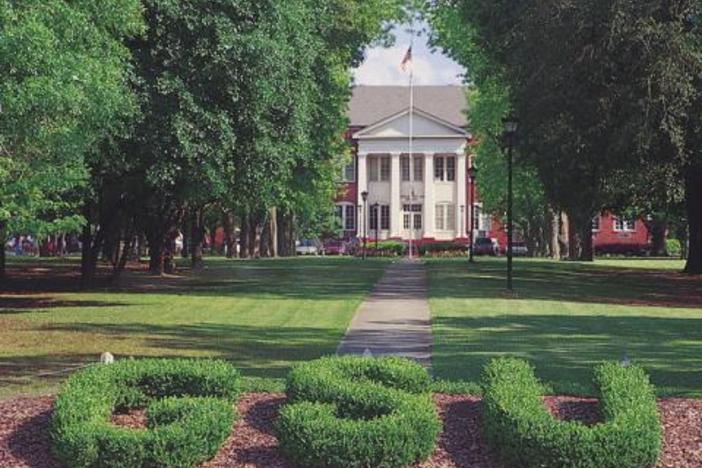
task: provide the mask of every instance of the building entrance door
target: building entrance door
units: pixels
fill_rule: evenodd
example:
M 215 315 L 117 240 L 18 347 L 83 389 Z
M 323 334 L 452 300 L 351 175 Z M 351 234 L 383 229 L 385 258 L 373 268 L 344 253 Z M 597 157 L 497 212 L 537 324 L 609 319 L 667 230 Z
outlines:
M 415 240 L 420 239 L 423 235 L 423 208 L 421 204 L 405 204 L 403 207 L 403 238 Z

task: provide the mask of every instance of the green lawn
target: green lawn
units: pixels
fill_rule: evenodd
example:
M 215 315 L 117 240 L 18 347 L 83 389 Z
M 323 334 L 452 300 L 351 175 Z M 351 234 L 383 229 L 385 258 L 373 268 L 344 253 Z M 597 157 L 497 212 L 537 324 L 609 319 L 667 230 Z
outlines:
M 208 259 L 206 271 L 181 279 L 153 279 L 139 273 L 131 273 L 125 289 L 94 292 L 41 292 L 25 295 L 0 292 L 0 397 L 23 392 L 51 392 L 66 375 L 65 369 L 95 361 L 103 351 L 110 351 L 117 356 L 213 356 L 231 360 L 245 375 L 255 377 L 283 377 L 292 363 L 334 352 L 357 306 L 382 273 L 387 263 L 381 260 L 369 260 L 322 258 L 302 258 L 282 260 L 241 261 Z M 56 262 L 34 266 L 48 266 L 57 271 L 67 267 Z M 13 266 L 32 267 L 32 262 L 23 261 Z
M 537 374 L 559 392 L 593 393 L 590 381 L 592 365 L 604 359 L 619 360 L 625 355 L 648 370 L 661 395 L 702 396 L 702 279 L 687 277 L 678 273 L 684 264 L 675 260 L 603 260 L 590 264 L 521 259 L 515 260 L 517 297 L 511 298 L 504 293 L 505 260 L 480 258 L 471 266 L 464 260 L 437 260 L 428 262 L 434 341 L 434 370 L 438 378 L 477 381 L 482 365 L 491 357 L 505 354 L 526 357 L 536 366 Z

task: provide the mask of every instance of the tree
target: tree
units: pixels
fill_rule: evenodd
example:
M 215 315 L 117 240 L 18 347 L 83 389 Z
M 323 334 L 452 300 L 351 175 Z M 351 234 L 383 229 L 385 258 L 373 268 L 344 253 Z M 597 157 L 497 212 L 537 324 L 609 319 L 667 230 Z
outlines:
M 74 2 L 62 0 L 1 0 L 0 6 L 0 240 L 5 243 L 6 233 L 30 228 L 41 235 L 78 226 L 83 221 L 73 213 L 65 215 L 70 201 L 67 194 L 86 183 L 87 175 L 84 158 L 89 149 L 108 135 L 119 132 L 134 110 L 134 101 L 125 80 L 128 54 L 122 43 L 125 38 L 133 36 L 143 30 L 138 0 L 85 0 Z M 4 274 L 4 254 L 0 259 L 0 275 Z
M 687 271 L 702 270 L 702 237 L 696 234 L 702 227 L 702 215 L 699 203 L 700 172 L 695 103 L 699 96 L 699 25 L 696 19 L 700 5 L 699 0 L 643 2 L 597 0 L 538 2 L 498 2 L 483 0 L 448 0 L 437 3 L 439 33 L 461 58 L 482 57 L 484 66 L 477 69 L 478 76 L 487 71 L 497 76 L 506 85 L 512 106 L 522 121 L 521 151 L 537 169 L 549 200 L 568 213 L 575 247 L 570 253 L 581 258 L 592 258 L 590 218 L 603 207 L 622 203 L 620 184 L 622 174 L 632 174 L 642 168 L 671 167 L 686 185 L 691 248 Z M 626 198 L 631 202 L 636 192 L 631 191 Z M 457 19 L 446 20 L 453 13 Z M 468 45 L 460 44 L 461 36 Z

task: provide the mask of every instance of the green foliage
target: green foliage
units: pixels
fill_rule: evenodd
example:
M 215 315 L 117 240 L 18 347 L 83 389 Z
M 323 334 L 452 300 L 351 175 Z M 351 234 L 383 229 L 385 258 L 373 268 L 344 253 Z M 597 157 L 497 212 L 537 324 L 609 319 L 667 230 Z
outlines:
M 464 256 L 468 250 L 467 244 L 455 242 L 447 241 L 445 242 L 432 242 L 420 244 L 419 251 L 422 256 Z
M 429 456 L 433 450 L 441 426 L 431 401 L 429 376 L 420 365 L 401 358 L 328 357 L 296 366 L 289 375 L 286 388 L 289 402 L 282 410 L 277 425 L 277 433 L 283 450 L 297 465 L 325 467 L 405 466 Z
M 233 404 L 239 393 L 239 372 L 224 361 L 160 359 L 139 360 L 125 360 L 109 365 L 96 365 L 78 372 L 68 379 L 57 398 L 51 423 L 51 434 L 55 456 L 66 466 L 79 467 L 137 467 L 144 466 L 181 467 L 194 466 L 214 455 L 228 436 L 235 418 Z M 144 407 L 147 409 L 147 430 L 132 430 L 111 425 L 109 421 L 112 412 Z
M 641 468 L 655 465 L 661 448 L 661 429 L 657 411 L 654 390 L 643 370 L 636 366 L 624 367 L 616 363 L 605 363 L 595 367 L 594 384 L 600 392 L 600 410 L 604 422 L 591 427 L 575 422 L 558 421 L 545 409 L 541 397 L 545 390 L 534 375 L 532 367 L 525 361 L 512 358 L 500 358 L 492 361 L 485 366 L 482 374 L 485 430 L 490 444 L 510 464 L 523 467 L 538 467 Z
M 41 236 L 55 231 L 76 229 L 83 220 L 72 211 L 77 200 L 70 195 L 72 190 L 86 184 L 88 177 L 84 163 L 86 155 L 102 140 L 123 131 L 124 125 L 135 113 L 134 99 L 127 83 L 129 55 L 122 41 L 143 31 L 139 0 L 86 0 L 75 2 L 60 0 L 1 0 L 0 5 L 0 224 L 8 224 L 9 230 L 26 230 Z
M 677 239 L 666 239 L 666 252 L 671 256 L 679 257 L 681 254 L 681 242 Z

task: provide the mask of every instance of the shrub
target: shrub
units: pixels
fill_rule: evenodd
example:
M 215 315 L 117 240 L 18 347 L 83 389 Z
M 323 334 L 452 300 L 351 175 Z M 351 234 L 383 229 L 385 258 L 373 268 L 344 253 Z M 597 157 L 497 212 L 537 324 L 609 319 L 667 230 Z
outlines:
M 145 359 L 141 360 L 125 360 L 109 365 L 96 365 L 78 372 L 68 379 L 56 400 L 51 423 L 51 431 L 54 453 L 64 465 L 74 467 L 184 467 L 193 466 L 213 456 L 228 436 L 235 417 L 233 404 L 239 393 L 239 373 L 230 365 L 222 361 L 166 359 Z M 112 425 L 109 420 L 113 412 L 145 407 L 147 411 L 147 430 L 128 429 Z
M 379 257 L 396 257 L 405 255 L 408 249 L 408 245 L 405 243 L 400 241 L 388 240 L 379 241 L 376 243 L 374 239 L 370 238 L 367 242 L 365 251 L 368 256 Z M 362 241 L 356 249 L 352 251 L 356 255 L 362 255 L 364 250 Z
M 405 466 L 427 457 L 432 453 L 441 426 L 432 403 L 430 389 L 431 382 L 426 372 L 419 364 L 400 358 L 368 358 L 348 357 L 329 357 L 296 366 L 289 374 L 286 390 L 289 402 L 282 410 L 277 423 L 277 433 L 283 451 L 299 466 L 314 467 L 393 467 Z
M 489 443 L 511 465 L 523 467 L 624 468 L 655 466 L 661 447 L 661 431 L 653 388 L 643 370 L 637 366 L 623 367 L 615 363 L 605 363 L 596 367 L 594 373 L 594 383 L 600 394 L 600 410 L 604 421 L 590 428 L 578 422 L 556 420 L 544 406 L 541 397 L 543 390 L 530 365 L 524 361 L 510 358 L 492 360 L 483 370 L 485 431 Z
M 669 256 L 679 257 L 681 254 L 681 242 L 677 239 L 668 238 L 666 241 L 666 251 Z
M 464 256 L 468 250 L 468 245 L 460 243 L 446 241 L 448 242 L 436 242 L 424 243 L 419 247 L 419 251 L 422 256 L 443 257 L 447 257 Z

